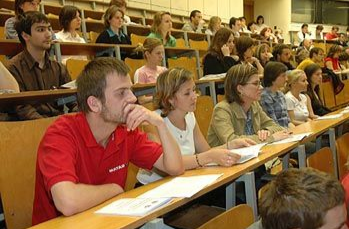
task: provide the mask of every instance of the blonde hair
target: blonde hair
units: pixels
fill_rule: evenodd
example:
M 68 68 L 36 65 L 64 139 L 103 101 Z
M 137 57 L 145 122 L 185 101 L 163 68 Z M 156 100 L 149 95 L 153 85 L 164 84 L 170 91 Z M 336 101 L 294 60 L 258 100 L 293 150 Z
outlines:
M 153 23 L 151 27 L 151 32 L 156 33 L 160 33 L 159 27 L 162 21 L 162 17 L 165 15 L 167 15 L 171 16 L 172 15 L 168 12 L 162 11 L 160 11 L 156 13 L 153 18 Z
M 285 93 L 286 93 L 291 90 L 291 85 L 299 80 L 299 78 L 303 75 L 305 75 L 305 72 L 304 71 L 299 69 L 294 69 L 296 70 L 293 70 L 289 72 L 288 71 L 287 77 L 287 81 L 285 89 Z
M 141 44 L 139 43 L 135 49 L 134 52 L 139 53 L 140 51 L 143 55 L 143 58 L 147 59 L 146 58 L 145 53 L 147 50 L 150 54 L 156 47 L 163 45 L 161 41 L 159 39 L 155 38 L 146 38 L 143 44 Z
M 110 26 L 109 20 L 110 20 L 114 17 L 117 12 L 120 12 L 122 14 L 122 18 L 124 18 L 124 13 L 121 9 L 114 5 L 113 5 L 108 8 L 103 16 L 104 24 L 105 28 L 109 28 Z
M 213 29 L 214 25 L 218 23 L 219 22 L 221 22 L 221 18 L 217 16 L 212 16 L 214 17 L 211 17 L 209 21 L 208 28 L 209 29 L 213 32 Z
M 154 108 L 162 110 L 161 117 L 167 117 L 167 116 L 173 108 L 170 101 L 175 95 L 175 93 L 179 90 L 181 85 L 190 80 L 194 80 L 193 74 L 189 71 L 183 68 L 174 68 L 166 71 L 160 74 L 157 79 L 155 90 L 154 103 Z

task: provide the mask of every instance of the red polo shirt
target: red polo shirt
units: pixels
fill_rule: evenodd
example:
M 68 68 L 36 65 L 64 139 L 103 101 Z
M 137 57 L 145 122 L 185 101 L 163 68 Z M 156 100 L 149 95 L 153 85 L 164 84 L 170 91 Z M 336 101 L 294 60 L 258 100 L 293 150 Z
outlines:
M 51 125 L 47 130 L 40 144 L 38 151 L 36 174 L 36 181 L 32 223 L 34 225 L 43 222 L 61 215 L 57 210 L 54 205 L 50 190 L 53 185 L 59 182 L 66 181 L 77 183 L 96 185 L 115 183 L 124 188 L 127 175 L 127 169 L 129 161 L 142 168 L 151 169 L 153 165 L 162 153 L 162 146 L 148 140 L 145 133 L 143 133 L 138 130 L 128 132 L 124 126 L 118 126 L 110 138 L 106 149 L 97 143 L 91 131 L 84 114 L 80 113 L 79 114 L 62 116 Z

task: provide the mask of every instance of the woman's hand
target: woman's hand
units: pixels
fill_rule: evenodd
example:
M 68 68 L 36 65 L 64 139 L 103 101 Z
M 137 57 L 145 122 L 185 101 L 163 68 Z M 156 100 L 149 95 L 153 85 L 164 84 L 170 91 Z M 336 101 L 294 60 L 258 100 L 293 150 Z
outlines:
M 277 141 L 285 139 L 289 137 L 292 133 L 292 132 L 285 130 L 281 131 L 276 132 L 272 135 L 275 141 Z
M 270 131 L 266 130 L 259 130 L 257 133 L 258 137 L 260 141 L 264 141 L 271 135 Z
M 219 165 L 227 167 L 236 164 L 238 160 L 239 160 L 241 156 L 237 154 L 230 152 L 230 150 L 226 149 L 217 148 L 213 148 L 206 152 L 208 153 L 210 158 L 211 158 L 211 161 Z
M 228 46 L 229 45 L 224 44 L 221 48 L 221 50 L 224 56 L 230 56 L 230 50 Z
M 227 148 L 229 149 L 233 149 L 247 147 L 253 145 L 254 145 L 257 143 L 251 139 L 247 138 L 240 138 L 238 139 L 234 139 L 228 142 L 227 144 Z

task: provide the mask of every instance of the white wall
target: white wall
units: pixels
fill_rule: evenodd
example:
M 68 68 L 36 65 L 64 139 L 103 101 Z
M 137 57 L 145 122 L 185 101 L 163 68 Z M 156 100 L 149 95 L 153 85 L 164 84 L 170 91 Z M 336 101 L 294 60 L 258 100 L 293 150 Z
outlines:
M 286 43 L 289 43 L 289 35 L 288 31 L 290 30 L 291 26 L 291 0 L 255 0 L 254 5 L 254 14 L 256 18 L 259 15 L 263 15 L 265 20 L 265 24 L 269 26 L 274 29 L 274 25 L 283 30 L 283 34 Z
M 156 10 L 158 11 L 163 10 L 168 11 L 174 14 L 177 14 L 185 16 L 189 16 L 190 12 L 195 9 L 200 10 L 203 14 L 203 18 L 208 19 L 212 16 L 220 16 L 224 22 L 229 22 L 230 17 L 234 16 L 239 17 L 243 15 L 243 0 L 127 0 L 128 6 L 133 7 L 144 9 Z M 89 4 L 83 3 L 78 3 L 73 0 L 66 0 L 66 3 L 76 5 L 82 8 L 85 7 L 89 7 Z M 42 0 L 42 2 L 59 3 L 59 0 Z M 111 0 L 95 0 L 98 1 L 104 2 L 108 2 Z M 105 10 L 106 7 L 102 8 L 99 7 L 98 10 Z

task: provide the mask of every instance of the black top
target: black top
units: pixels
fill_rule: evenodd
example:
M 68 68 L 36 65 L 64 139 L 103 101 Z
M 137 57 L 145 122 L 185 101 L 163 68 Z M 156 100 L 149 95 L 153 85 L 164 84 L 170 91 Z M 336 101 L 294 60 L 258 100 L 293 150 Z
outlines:
M 119 33 L 119 35 L 114 33 L 111 29 L 106 29 L 108 30 L 105 30 L 101 33 L 100 34 L 96 40 L 96 43 L 115 44 L 131 44 L 130 38 L 120 30 Z
M 205 57 L 203 61 L 203 65 L 204 77 L 205 75 L 214 74 L 218 74 L 225 73 L 234 65 L 238 64 L 239 63 L 232 58 L 233 57 L 227 56 L 223 57 L 223 59 L 220 59 L 217 55 L 210 53 L 208 53 Z
M 312 108 L 315 115 L 317 115 L 322 116 L 327 114 L 331 112 L 331 110 L 324 106 L 320 100 L 315 96 L 311 94 L 313 93 L 307 93 L 311 101 Z

